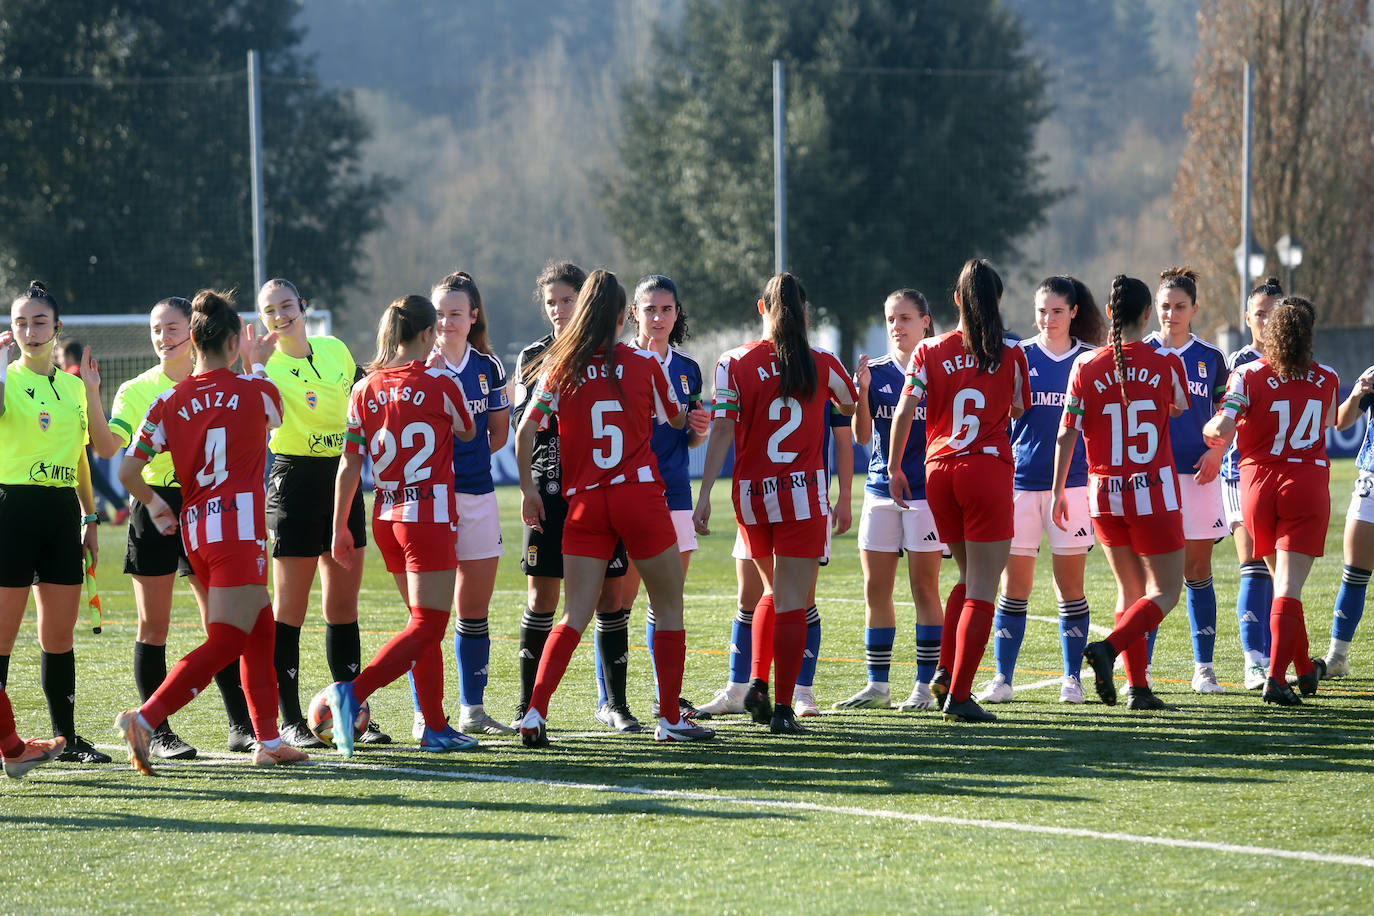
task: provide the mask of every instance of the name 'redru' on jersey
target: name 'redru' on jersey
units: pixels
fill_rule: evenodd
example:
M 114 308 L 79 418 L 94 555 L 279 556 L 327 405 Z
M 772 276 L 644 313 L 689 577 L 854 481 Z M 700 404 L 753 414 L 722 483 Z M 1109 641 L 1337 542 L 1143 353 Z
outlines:
M 1303 464 L 1328 467 L 1324 428 L 1333 422 L 1339 382 L 1336 371 L 1314 361 L 1303 376 L 1287 380 L 1281 379 L 1267 360 L 1261 359 L 1238 366 L 1232 374 L 1220 408 L 1237 423 L 1236 447 L 1240 457 L 1239 466 Z
M 150 458 L 164 451 L 171 453 L 174 471 L 182 489 L 181 534 L 188 551 L 227 541 L 262 541 L 266 539 L 264 485 L 267 434 L 282 423 L 282 401 L 276 386 L 267 379 L 236 374 L 226 368 L 188 377 L 154 400 L 128 454 Z
M 577 388 L 571 391 L 552 391 L 547 372 L 540 377 L 534 389 L 534 407 L 544 415 L 541 425 L 557 422 L 561 444 L 562 480 L 565 497 L 600 487 L 628 483 L 662 483 L 651 445 L 655 417 L 669 422 L 684 410 L 656 354 L 617 342 L 614 352 L 614 373 L 603 351 L 594 355 L 585 370 Z
M 473 423 L 461 385 L 443 370 L 426 368 L 416 360 L 403 366 L 375 370 L 355 385 L 350 394 L 344 453 L 371 456 L 375 491 L 374 516 L 380 520 L 403 522 L 454 523 L 458 518 L 452 459 L 452 434 L 472 429 Z
M 1070 373 L 1067 405 L 1063 415 L 1063 424 L 1083 432 L 1089 473 L 1089 498 L 1092 516 L 1140 517 L 1180 509 L 1180 493 L 1170 445 L 1170 410 L 1189 406 L 1186 375 L 1177 355 L 1158 352 L 1142 341 L 1123 345 L 1125 390 L 1129 402 L 1124 404 L 1111 346 L 1080 356 Z
M 739 521 L 749 524 L 801 521 L 830 514 L 825 463 L 825 447 L 828 419 L 827 400 L 843 405 L 856 402 L 858 393 L 846 369 L 832 352 L 812 347 L 819 383 L 808 401 L 782 396 L 776 352 L 771 341 L 757 340 L 725 353 L 716 366 L 714 412 L 717 417 L 736 421 L 734 436 L 735 455 L 733 499 Z
M 1000 363 L 991 373 L 981 370 L 974 355 L 966 349 L 962 332 L 957 329 L 918 343 L 908 367 L 903 395 L 926 400 L 926 461 L 975 453 L 989 454 L 1009 463 L 1014 462 L 1007 429 L 1012 407 L 1022 408 L 1031 401 L 1026 358 L 1019 346 L 1003 342 Z

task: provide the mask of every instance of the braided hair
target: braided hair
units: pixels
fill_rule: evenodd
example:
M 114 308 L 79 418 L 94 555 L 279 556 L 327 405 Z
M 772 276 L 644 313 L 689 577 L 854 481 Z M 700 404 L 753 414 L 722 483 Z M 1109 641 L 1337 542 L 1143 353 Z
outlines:
M 1114 366 L 1118 381 L 1122 404 L 1130 404 L 1130 399 L 1125 388 L 1125 369 L 1122 338 L 1123 328 L 1137 324 L 1143 315 L 1149 312 L 1152 304 L 1152 297 L 1149 289 L 1143 281 L 1124 275 L 1118 275 L 1113 278 L 1108 304 L 1108 310 L 1111 322 L 1110 340 L 1113 352 Z

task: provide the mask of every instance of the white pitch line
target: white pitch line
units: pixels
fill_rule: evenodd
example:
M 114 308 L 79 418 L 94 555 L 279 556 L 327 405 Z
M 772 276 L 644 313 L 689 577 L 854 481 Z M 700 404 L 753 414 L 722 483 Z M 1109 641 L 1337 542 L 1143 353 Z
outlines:
M 825 805 L 821 803 L 715 794 L 704 792 L 553 780 L 482 773 L 423 769 L 411 767 L 370 764 L 360 761 L 318 757 L 303 766 L 318 765 L 468 782 L 512 784 L 707 803 L 847 816 L 1043 835 L 1090 839 L 1261 857 L 1374 868 L 1374 858 L 1358 856 L 1224 843 L 1219 842 L 1100 831 L 1090 829 L 974 818 L 964 818 L 852 806 Z M 182 767 L 246 763 L 246 757 L 231 758 L 218 754 L 208 759 L 161 765 Z M 101 767 L 42 772 L 46 776 L 88 773 Z
M 1090 623 L 1088 627 L 1090 632 L 1104 637 L 1111 632 L 1111 628 L 1105 627 L 1095 624 Z M 1027 615 L 1027 619 L 1048 623 L 1058 624 L 1058 617 Z
M 1013 693 L 1024 691 L 1040 689 L 1047 687 L 1061 685 L 1063 678 L 1056 677 L 1021 685 L 1013 685 Z

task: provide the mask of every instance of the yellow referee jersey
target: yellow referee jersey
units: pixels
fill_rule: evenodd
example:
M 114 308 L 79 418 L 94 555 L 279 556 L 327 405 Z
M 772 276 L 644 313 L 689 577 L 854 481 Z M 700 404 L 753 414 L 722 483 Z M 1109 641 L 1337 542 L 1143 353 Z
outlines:
M 84 383 L 80 378 L 54 368 L 51 377 L 35 373 L 16 361 L 8 366 L 5 377 L 4 394 L 5 412 L 0 417 L 0 485 L 38 485 L 54 487 L 76 487 L 79 462 L 89 438 Z
M 346 345 L 338 339 L 327 336 L 309 337 L 311 355 L 296 359 L 276 350 L 265 365 L 266 374 L 278 388 L 284 405 L 283 424 L 272 433 L 268 446 L 275 454 L 335 457 L 341 455 L 349 394 L 355 381 L 356 365 Z
M 112 415 L 108 425 L 123 447 L 128 447 L 132 440 L 133 432 L 139 428 L 153 402 L 158 396 L 174 387 L 176 383 L 165 373 L 160 364 L 121 384 L 117 391 L 112 406 Z M 141 474 L 143 480 L 151 486 L 178 487 L 170 452 L 165 451 L 155 456 L 145 464 Z

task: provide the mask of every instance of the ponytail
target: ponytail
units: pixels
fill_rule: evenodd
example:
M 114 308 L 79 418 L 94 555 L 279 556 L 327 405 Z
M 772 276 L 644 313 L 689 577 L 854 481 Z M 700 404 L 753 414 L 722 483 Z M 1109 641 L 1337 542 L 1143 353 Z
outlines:
M 1118 381 L 1122 404 L 1130 404 L 1130 399 L 1125 388 L 1125 369 L 1122 336 L 1123 328 L 1139 323 L 1141 316 L 1149 311 L 1152 303 L 1152 297 L 1148 287 L 1141 280 L 1123 275 L 1118 275 L 1113 278 L 1108 306 L 1111 323 L 1110 339 L 1113 352 L 1114 366 Z
M 1001 279 L 986 259 L 975 258 L 967 261 L 961 271 L 955 287 L 956 304 L 963 327 L 965 349 L 973 355 L 981 372 L 994 372 L 999 367 L 1003 352 L 1005 330 L 998 310 L 1003 288 Z
M 769 327 L 768 335 L 776 354 L 779 370 L 779 392 L 781 397 L 808 401 L 818 388 L 818 372 L 808 339 L 806 320 L 806 293 L 800 281 L 790 273 L 784 272 L 772 277 L 765 288 L 763 300 Z
M 415 294 L 411 294 L 394 300 L 387 308 L 379 322 L 376 353 L 373 359 L 365 368 L 370 372 L 384 368 L 395 359 L 404 346 L 417 339 L 424 330 L 435 327 L 437 320 L 436 310 L 428 298 Z
M 233 303 L 234 292 L 203 289 L 196 294 L 191 303 L 190 335 L 195 349 L 202 354 L 223 354 L 230 339 L 235 338 L 242 332 L 242 322 Z
M 564 330 L 541 356 L 543 365 L 548 366 L 548 389 L 555 391 L 571 392 L 579 387 L 587 367 L 598 352 L 605 351 L 608 374 L 618 389 L 621 384 L 615 370 L 615 349 L 621 316 L 625 313 L 627 300 L 625 291 L 614 274 L 608 270 L 596 269 L 586 280 L 581 289 L 573 315 Z

